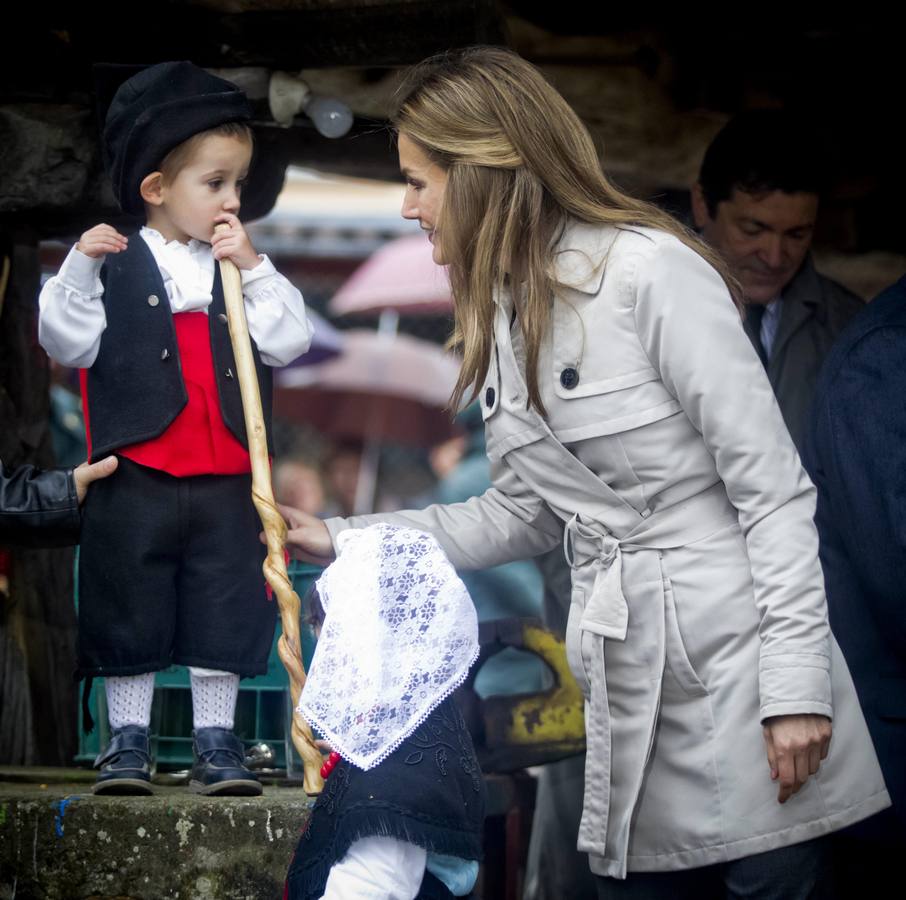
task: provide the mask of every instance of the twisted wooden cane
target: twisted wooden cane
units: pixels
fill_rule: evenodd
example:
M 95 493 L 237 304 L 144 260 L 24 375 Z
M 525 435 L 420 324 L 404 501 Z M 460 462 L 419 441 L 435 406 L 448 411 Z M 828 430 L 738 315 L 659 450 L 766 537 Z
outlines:
M 304 768 L 303 787 L 308 794 L 319 794 L 323 788 L 323 780 L 320 774 L 322 755 L 314 743 L 310 727 L 296 709 L 306 676 L 302 660 L 299 624 L 301 603 L 287 575 L 284 552 L 287 529 L 274 501 L 263 411 L 246 318 L 239 270 L 230 259 L 221 259 L 220 266 L 230 336 L 237 370 L 252 470 L 252 499 L 264 527 L 268 550 L 263 569 L 266 580 L 276 596 L 281 617 L 282 633 L 278 643 L 278 654 L 288 673 L 293 706 L 292 741 L 302 760 Z M 230 230 L 226 222 L 216 226 L 217 231 Z

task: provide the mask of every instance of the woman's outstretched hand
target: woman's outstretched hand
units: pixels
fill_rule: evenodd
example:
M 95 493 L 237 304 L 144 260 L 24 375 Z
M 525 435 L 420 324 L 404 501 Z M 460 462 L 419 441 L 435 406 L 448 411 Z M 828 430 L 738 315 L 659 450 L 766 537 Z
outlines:
M 286 547 L 292 557 L 319 565 L 325 566 L 332 562 L 335 556 L 329 532 L 321 519 L 297 509 L 283 505 L 278 505 L 278 509 L 285 519 L 289 530 L 286 539 Z
M 817 773 L 820 763 L 827 756 L 832 733 L 831 721 L 826 716 L 815 714 L 801 714 L 770 717 L 763 722 L 763 730 L 772 780 L 779 781 L 778 802 L 783 803 L 800 790 L 810 776 Z

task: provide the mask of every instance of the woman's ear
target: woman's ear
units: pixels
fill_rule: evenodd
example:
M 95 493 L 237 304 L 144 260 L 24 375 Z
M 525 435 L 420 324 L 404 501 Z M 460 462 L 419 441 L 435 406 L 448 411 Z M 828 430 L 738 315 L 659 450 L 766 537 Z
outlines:
M 140 194 L 144 202 L 154 206 L 160 206 L 163 201 L 162 193 L 163 187 L 162 181 L 163 177 L 161 171 L 155 171 L 146 176 L 142 181 L 140 185 Z

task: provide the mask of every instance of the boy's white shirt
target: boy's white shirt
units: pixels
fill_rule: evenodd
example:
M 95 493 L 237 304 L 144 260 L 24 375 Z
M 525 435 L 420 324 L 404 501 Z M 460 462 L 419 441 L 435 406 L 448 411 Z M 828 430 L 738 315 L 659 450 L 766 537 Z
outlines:
M 48 280 L 42 289 L 39 300 L 39 342 L 53 359 L 62 365 L 89 368 L 96 360 L 106 323 L 100 270 L 104 260 L 87 257 L 73 246 L 56 276 Z M 240 270 L 249 331 L 258 348 L 263 363 L 272 366 L 284 366 L 305 352 L 310 345 L 313 329 L 306 315 L 302 294 L 273 265 L 265 255 L 261 255 L 261 262 L 252 270 Z M 139 232 L 157 262 L 172 312 L 207 311 L 212 299 L 215 263 L 211 245 L 193 239 L 186 245 L 176 241 L 167 242 L 159 232 L 146 226 Z

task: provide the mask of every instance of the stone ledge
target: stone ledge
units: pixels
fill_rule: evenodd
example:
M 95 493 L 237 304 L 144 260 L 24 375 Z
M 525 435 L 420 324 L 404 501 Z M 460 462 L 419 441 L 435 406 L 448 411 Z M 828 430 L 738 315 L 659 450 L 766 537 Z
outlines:
M 151 900 L 174 898 L 193 900 L 265 900 L 282 897 L 284 877 L 300 831 L 308 817 L 313 800 L 298 786 L 267 785 L 259 798 L 208 798 L 188 793 L 184 787 L 158 787 L 152 797 L 94 797 L 83 773 L 70 772 L 74 779 L 59 782 L 60 770 L 0 770 L 0 900 L 29 898 Z

